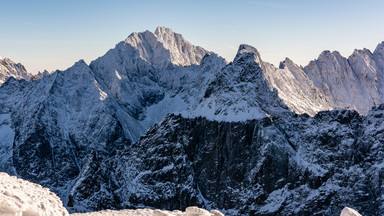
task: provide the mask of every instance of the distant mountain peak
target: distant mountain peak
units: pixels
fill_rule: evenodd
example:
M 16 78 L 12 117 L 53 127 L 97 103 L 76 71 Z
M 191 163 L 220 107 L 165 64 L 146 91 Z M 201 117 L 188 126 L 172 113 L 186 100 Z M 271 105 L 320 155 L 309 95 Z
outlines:
M 365 54 L 372 55 L 372 53 L 369 49 L 365 48 L 361 49 L 355 49 L 352 55 L 352 56 L 355 55 L 360 55 Z
M 171 29 L 167 27 L 162 26 L 158 26 L 155 31 L 154 34 L 158 36 L 160 35 L 167 34 L 175 34 L 172 29 Z
M 88 64 L 82 59 L 78 60 L 74 65 L 74 66 L 79 67 L 87 66 L 88 68 Z
M 279 65 L 279 69 L 283 69 L 289 64 L 294 64 L 294 62 L 290 59 L 287 57 L 283 60 L 285 61 L 281 61 Z
M 374 52 L 375 53 L 381 52 L 379 53 L 384 53 L 384 41 L 382 41 L 382 42 L 378 44 Z
M 170 28 L 162 27 L 157 27 L 154 33 L 148 31 L 137 33 L 133 33 L 125 40 L 125 44 L 129 44 L 132 48 L 137 50 L 140 56 L 144 60 L 157 68 L 162 69 L 168 66 L 169 62 L 170 63 L 177 66 L 183 66 L 198 65 L 206 53 L 210 53 L 199 46 L 195 46 L 186 40 L 185 40 L 183 36 L 174 32 Z M 125 45 L 120 43 L 120 47 Z
M 19 79 L 30 80 L 32 76 L 32 75 L 28 73 L 24 66 L 22 64 L 13 62 L 12 60 L 8 58 L 4 58 L 0 56 L 0 85 L 4 83 L 7 78 L 12 77 Z

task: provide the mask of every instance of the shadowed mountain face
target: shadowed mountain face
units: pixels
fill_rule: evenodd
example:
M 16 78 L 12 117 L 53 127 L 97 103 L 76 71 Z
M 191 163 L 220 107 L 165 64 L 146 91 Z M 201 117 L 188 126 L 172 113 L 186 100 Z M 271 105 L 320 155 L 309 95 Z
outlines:
M 336 214 L 345 206 L 350 206 L 367 215 L 381 215 L 384 211 L 381 205 L 383 122 L 383 106 L 371 107 L 382 102 L 383 57 L 382 44 L 372 53 L 367 50 L 357 51 L 347 59 L 334 52 L 324 52 L 306 67 L 299 67 L 288 58 L 277 67 L 263 61 L 258 51 L 249 45 L 241 45 L 233 62 L 229 63 L 217 55 L 191 44 L 180 35 L 167 28 L 160 27 L 154 32 L 134 33 L 89 65 L 81 60 L 66 70 L 44 75 L 41 79 L 12 75 L 0 88 L 0 170 L 49 187 L 61 197 L 70 211 L 85 211 L 115 208 L 155 207 L 165 209 L 182 209 L 191 205 L 221 209 L 229 215 L 275 215 Z M 355 108 L 366 116 L 350 110 L 319 111 L 336 108 Z M 23 68 L 14 64 L 13 68 Z

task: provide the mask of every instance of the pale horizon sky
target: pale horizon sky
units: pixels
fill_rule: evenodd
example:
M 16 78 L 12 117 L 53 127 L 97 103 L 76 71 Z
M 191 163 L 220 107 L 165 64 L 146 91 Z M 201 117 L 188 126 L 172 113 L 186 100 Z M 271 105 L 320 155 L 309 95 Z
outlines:
M 367 48 L 373 52 L 377 45 L 384 40 L 384 12 L 384 1 L 380 0 L 363 1 L 359 0 L 308 0 L 304 1 L 264 0 L 240 0 L 236 1 L 222 0 L 206 0 L 182 1 L 168 0 L 160 1 L 148 0 L 134 1 L 112 0 L 108 1 L 94 0 L 84 0 L 50 1 L 44 0 L 28 1 L 24 0 L 6 1 L 0 0 L 0 18 L 2 25 L 0 33 L 0 55 L 21 63 L 32 73 L 46 69 L 52 71 L 57 69 L 65 70 L 81 58 L 88 63 L 103 55 L 133 32 L 141 32 L 147 30 L 154 32 L 157 26 L 165 26 L 182 35 L 190 42 L 225 57 L 228 61 L 232 61 L 240 44 L 244 43 L 257 47 L 263 60 L 276 65 L 287 57 L 300 65 L 307 65 L 309 61 L 315 59 L 324 50 L 336 50 L 346 57 L 352 54 L 353 50 Z

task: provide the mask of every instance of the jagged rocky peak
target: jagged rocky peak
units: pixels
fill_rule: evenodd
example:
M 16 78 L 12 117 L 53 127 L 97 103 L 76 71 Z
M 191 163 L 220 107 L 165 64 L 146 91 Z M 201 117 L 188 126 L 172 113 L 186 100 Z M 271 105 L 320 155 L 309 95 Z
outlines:
M 139 33 L 132 33 L 125 41 L 125 43 L 130 45 L 139 52 L 140 57 L 153 65 L 157 68 L 163 69 L 170 63 L 177 66 L 183 66 L 198 65 L 206 53 L 210 53 L 199 46 L 195 46 L 186 40 L 185 40 L 183 36 L 174 32 L 170 28 L 162 27 L 158 27 L 154 33 L 147 31 Z
M 354 50 L 353 54 L 347 58 L 343 57 L 338 51 L 325 51 L 320 54 L 319 58 L 311 62 L 305 67 L 303 69 L 308 76 L 322 93 L 328 97 L 333 108 L 340 108 L 355 109 L 365 115 L 373 105 L 376 105 L 384 102 L 384 93 L 383 89 L 384 85 L 383 71 L 384 59 L 380 53 L 381 47 L 384 46 L 383 43 L 379 44 L 374 53 L 367 49 L 358 50 Z
M 46 70 L 42 71 L 43 72 L 39 71 L 38 73 L 34 75 L 32 79 L 40 79 L 46 76 L 48 76 L 52 73 L 54 72 L 50 72 Z
M 318 66 L 319 66 L 321 70 L 332 73 L 337 73 L 337 70 L 341 70 L 341 69 L 346 63 L 346 58 L 341 55 L 338 51 L 332 51 L 326 50 L 321 53 L 316 61 L 315 61 Z
M 13 62 L 12 60 L 8 58 L 4 58 L 0 56 L 0 85 L 4 83 L 7 78 L 12 77 L 16 78 L 17 79 L 23 79 L 28 81 L 31 80 L 32 76 L 31 74 L 27 72 L 26 68 L 22 64 Z
M 382 41 L 382 42 L 378 44 L 374 52 L 374 54 L 379 54 L 383 55 L 384 53 L 384 41 Z
M 356 75 L 358 76 L 361 81 L 364 81 L 364 79 L 368 79 L 369 81 L 373 82 L 378 80 L 377 67 L 376 63 L 370 50 L 369 50 L 365 48 L 363 50 L 359 50 L 355 49 L 353 53 L 348 59 L 348 61 Z
M 89 68 L 87 63 L 82 59 L 78 60 L 80 61 L 75 62 L 75 64 L 71 67 L 82 68 Z
M 310 62 L 308 66 L 304 67 L 306 68 L 308 67 L 310 68 L 314 66 L 321 67 L 318 69 L 323 69 L 328 71 L 331 72 L 335 72 L 335 67 L 337 67 L 341 64 L 342 61 L 346 61 L 346 58 L 341 55 L 338 51 L 333 51 L 325 50 L 320 54 L 318 58 Z
M 92 72 L 90 68 L 87 63 L 83 60 L 81 59 L 73 64 L 73 65 L 64 71 L 57 71 L 56 73 L 62 77 L 64 79 L 73 81 L 81 78 L 92 76 Z
M 374 57 L 373 57 L 375 60 L 377 64 L 378 68 L 381 72 L 382 73 L 384 73 L 384 41 L 380 43 L 379 43 L 376 48 L 374 52 L 373 53 Z
M 195 64 L 199 64 L 202 59 L 207 52 L 207 51 L 200 47 L 192 45 L 190 42 L 186 41 L 182 35 L 173 32 L 170 28 L 162 27 L 158 27 L 155 32 L 155 34 L 157 37 L 158 41 L 160 41 L 166 49 L 170 51 L 171 57 L 171 62 L 176 65 L 182 66 L 186 66 Z
M 260 53 L 258 51 L 255 47 L 245 44 L 241 44 L 239 47 L 238 51 L 234 60 L 235 62 L 240 60 L 246 60 L 243 58 L 249 58 L 249 55 L 253 55 L 254 59 L 254 61 L 260 65 L 262 65 L 263 62 L 262 62 Z
M 284 68 L 291 69 L 300 69 L 300 67 L 290 59 L 287 56 L 284 61 L 280 62 L 279 67 L 279 69 L 286 69 Z

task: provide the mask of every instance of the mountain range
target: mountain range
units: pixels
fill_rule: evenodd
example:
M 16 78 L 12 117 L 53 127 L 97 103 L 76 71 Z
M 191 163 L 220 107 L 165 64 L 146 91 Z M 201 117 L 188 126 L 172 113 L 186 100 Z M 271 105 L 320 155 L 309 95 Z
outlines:
M 133 33 L 101 57 L 87 64 L 81 59 L 65 71 L 47 72 L 34 76 L 27 72 L 23 66 L 8 59 L 0 59 L 0 77 L 3 83 L 0 88 L 0 170 L 40 184 L 57 193 L 70 212 L 149 207 L 173 210 L 195 205 L 208 209 L 219 209 L 228 215 L 327 215 L 338 214 L 344 206 L 350 206 L 367 215 L 380 215 L 384 213 L 383 169 L 384 117 L 384 63 L 384 42 L 378 45 L 373 53 L 366 49 L 356 50 L 348 59 L 335 52 L 323 51 L 317 59 L 302 68 L 287 58 L 278 67 L 263 61 L 256 48 L 242 43 L 233 62 L 228 62 L 216 54 L 186 41 L 183 36 L 166 27 L 158 27 L 155 32 Z

